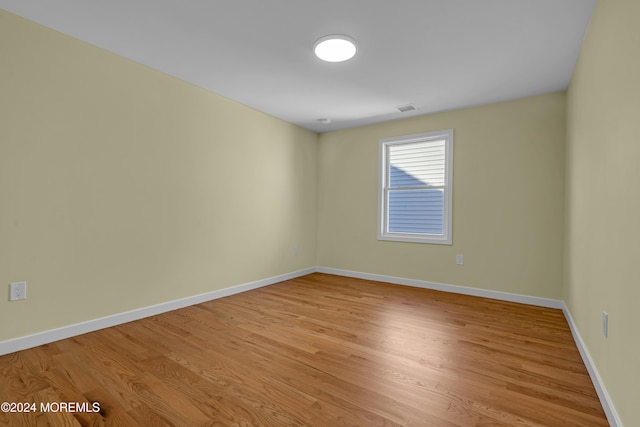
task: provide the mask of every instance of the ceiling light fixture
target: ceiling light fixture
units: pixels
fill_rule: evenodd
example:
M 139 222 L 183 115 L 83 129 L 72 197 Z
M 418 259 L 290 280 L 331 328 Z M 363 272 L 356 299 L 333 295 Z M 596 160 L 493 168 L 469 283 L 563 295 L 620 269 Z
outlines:
M 314 45 L 314 52 L 317 57 L 324 61 L 331 62 L 342 62 L 350 59 L 355 55 L 357 50 L 355 42 L 352 38 L 342 35 L 328 35 L 317 40 Z

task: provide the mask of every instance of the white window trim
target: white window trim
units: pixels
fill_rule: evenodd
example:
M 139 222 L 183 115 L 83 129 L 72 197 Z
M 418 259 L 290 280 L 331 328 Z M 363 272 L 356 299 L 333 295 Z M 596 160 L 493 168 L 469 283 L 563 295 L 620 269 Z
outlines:
M 451 245 L 452 241 L 452 196 L 453 174 L 453 129 L 388 138 L 379 140 L 379 173 L 378 204 L 378 240 L 408 242 Z M 445 139 L 445 162 L 444 213 L 443 235 L 387 232 L 387 184 L 389 179 L 388 174 L 389 169 L 387 163 L 387 146 L 432 140 Z

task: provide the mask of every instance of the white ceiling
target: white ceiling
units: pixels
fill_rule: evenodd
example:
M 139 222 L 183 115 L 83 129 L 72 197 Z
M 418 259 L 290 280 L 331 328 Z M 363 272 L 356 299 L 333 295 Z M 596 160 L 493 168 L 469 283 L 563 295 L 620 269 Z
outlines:
M 315 131 L 321 132 L 563 90 L 567 88 L 591 14 L 595 0 L 180 0 L 0 0 L 1 8 L 235 100 L 259 110 Z M 324 63 L 313 56 L 312 47 L 316 39 L 329 34 L 345 34 L 355 39 L 358 45 L 357 57 L 345 63 Z M 417 111 L 401 113 L 394 107 L 411 103 L 417 107 Z M 319 118 L 331 118 L 329 125 L 318 122 Z

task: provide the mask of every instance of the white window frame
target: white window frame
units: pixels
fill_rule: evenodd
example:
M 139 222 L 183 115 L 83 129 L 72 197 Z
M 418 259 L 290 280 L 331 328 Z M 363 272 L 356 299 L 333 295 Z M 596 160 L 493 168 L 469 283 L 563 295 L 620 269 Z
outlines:
M 445 130 L 389 138 L 379 139 L 379 175 L 378 208 L 378 240 L 452 245 L 452 222 L 453 168 L 453 129 Z M 401 233 L 388 231 L 388 210 L 389 176 L 390 168 L 388 154 L 390 146 L 445 139 L 445 182 L 443 190 L 444 201 L 443 212 L 443 234 Z

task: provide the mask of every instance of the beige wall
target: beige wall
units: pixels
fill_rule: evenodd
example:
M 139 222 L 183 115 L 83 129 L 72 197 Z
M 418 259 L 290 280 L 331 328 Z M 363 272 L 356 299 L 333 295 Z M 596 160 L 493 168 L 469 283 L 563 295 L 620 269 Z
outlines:
M 318 265 L 328 267 L 550 298 L 562 298 L 562 266 L 565 129 L 565 93 L 542 96 L 402 120 L 321 135 L 319 147 L 318 224 Z M 454 128 L 453 246 L 379 241 L 376 234 L 377 211 L 378 139 L 450 128 Z M 455 264 L 456 253 L 465 255 L 465 263 L 462 267 Z
M 0 298 L 0 341 L 66 325 L 315 266 L 317 135 L 140 65 L 32 23 L 0 10 L 0 282 L 5 297 Z M 28 281 L 28 300 L 8 303 L 9 282 Z M 294 256 L 293 246 L 299 245 L 299 254 Z
M 640 426 L 640 412 L 638 408 L 640 376 L 640 311 L 637 304 L 640 299 L 640 282 L 638 271 L 640 249 L 640 63 L 640 3 L 636 0 L 600 0 L 597 4 L 568 93 L 566 233 L 565 280 L 565 299 L 608 391 L 625 426 Z M 606 340 L 602 333 L 601 313 L 604 309 L 609 313 L 609 336 Z

